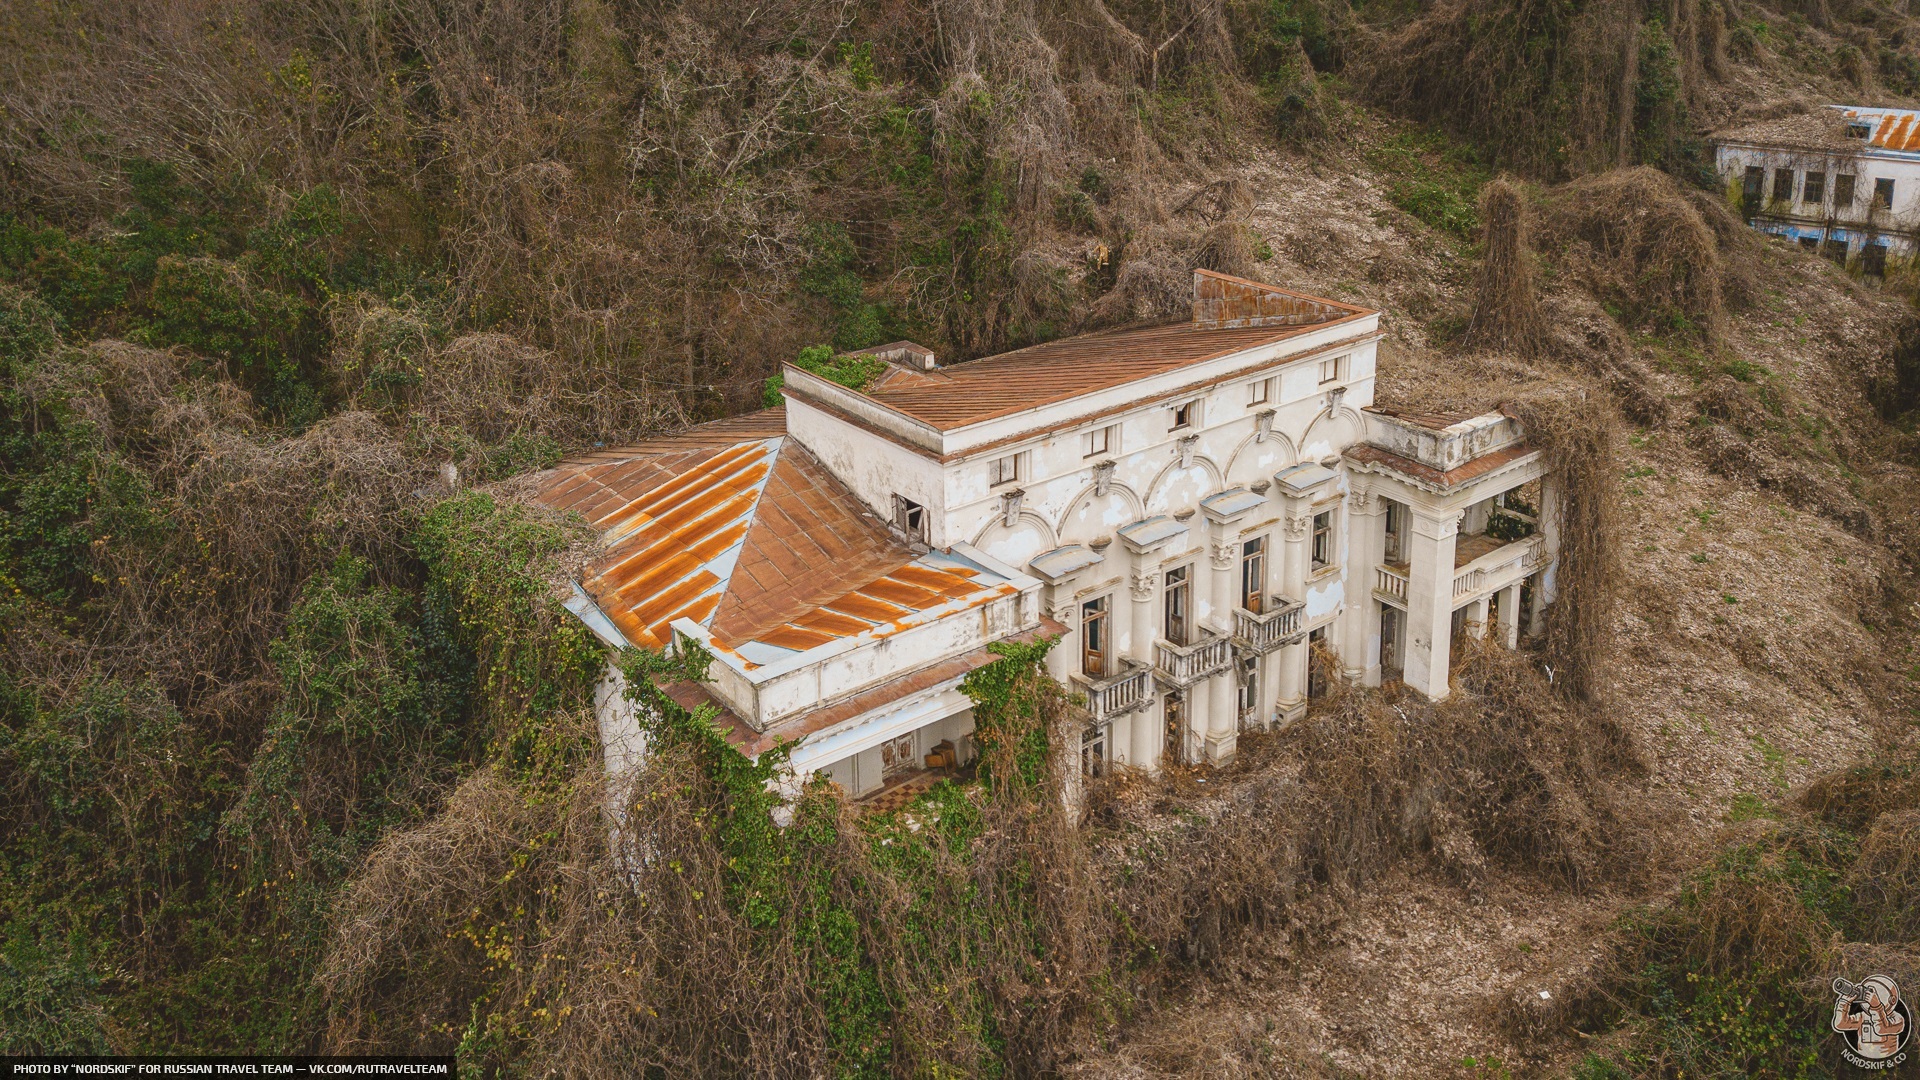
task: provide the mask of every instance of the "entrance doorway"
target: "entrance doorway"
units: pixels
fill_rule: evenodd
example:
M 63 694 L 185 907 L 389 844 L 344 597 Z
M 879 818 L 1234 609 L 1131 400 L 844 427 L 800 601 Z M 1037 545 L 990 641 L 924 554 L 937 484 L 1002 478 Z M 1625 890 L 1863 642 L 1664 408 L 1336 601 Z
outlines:
M 1182 694 L 1174 693 L 1164 697 L 1163 708 L 1165 720 L 1165 744 L 1162 757 L 1166 763 L 1184 764 L 1186 760 L 1186 710 Z
M 1381 677 L 1383 681 L 1399 680 L 1403 677 L 1402 638 L 1405 619 L 1403 613 L 1398 609 L 1389 605 L 1380 604 L 1380 655 Z

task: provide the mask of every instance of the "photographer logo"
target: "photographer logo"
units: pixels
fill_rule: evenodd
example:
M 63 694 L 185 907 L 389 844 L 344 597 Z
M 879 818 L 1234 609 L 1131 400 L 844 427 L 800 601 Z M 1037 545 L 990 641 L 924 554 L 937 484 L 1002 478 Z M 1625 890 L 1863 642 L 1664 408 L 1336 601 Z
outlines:
M 1908 1055 L 1902 1051 L 1911 1033 L 1911 1014 L 1894 980 L 1888 976 L 1876 974 L 1855 983 L 1837 977 L 1832 984 L 1836 997 L 1832 1026 L 1847 1043 L 1841 1052 L 1848 1062 L 1863 1069 L 1889 1069 L 1901 1064 Z

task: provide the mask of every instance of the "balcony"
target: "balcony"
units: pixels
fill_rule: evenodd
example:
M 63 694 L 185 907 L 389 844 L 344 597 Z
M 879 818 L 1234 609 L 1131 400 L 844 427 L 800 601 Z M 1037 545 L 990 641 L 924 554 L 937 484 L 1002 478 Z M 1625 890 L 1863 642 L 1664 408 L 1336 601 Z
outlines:
M 1194 644 L 1178 645 L 1162 639 L 1155 641 L 1155 668 L 1162 681 L 1183 688 L 1192 685 L 1202 679 L 1228 669 L 1232 663 L 1230 639 L 1202 630 Z
M 1076 672 L 1071 674 L 1071 679 L 1087 698 L 1087 710 L 1097 723 L 1142 707 L 1149 703 L 1151 695 L 1151 669 L 1132 661 L 1121 661 L 1127 669 L 1117 674 L 1098 679 Z
M 1238 607 L 1234 612 L 1234 643 L 1241 648 L 1263 655 L 1286 643 L 1288 639 L 1299 634 L 1304 603 L 1277 595 L 1269 599 L 1268 610 L 1262 613 L 1254 613 Z
M 1457 603 L 1482 593 L 1506 587 L 1537 570 L 1545 561 L 1544 538 L 1537 535 L 1488 548 L 1477 554 L 1472 549 L 1460 550 L 1452 588 L 1452 598 Z
M 1404 568 L 1381 565 L 1376 567 L 1374 586 L 1375 593 L 1383 599 L 1404 607 L 1407 603 L 1408 575 Z

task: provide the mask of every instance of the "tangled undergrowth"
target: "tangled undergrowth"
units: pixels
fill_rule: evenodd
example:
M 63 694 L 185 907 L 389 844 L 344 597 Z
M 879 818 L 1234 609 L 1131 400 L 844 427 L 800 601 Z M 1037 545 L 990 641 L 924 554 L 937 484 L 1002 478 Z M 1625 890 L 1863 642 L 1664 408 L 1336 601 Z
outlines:
M 1574 1071 L 1583 1080 L 1678 1076 L 1811 1078 L 1851 1069 L 1840 1059 L 1840 1042 L 1820 1019 L 1831 1010 L 1833 980 L 1885 973 L 1904 988 L 1920 976 L 1920 876 L 1915 876 L 1917 827 L 1913 805 L 1920 796 L 1920 780 L 1909 756 L 1831 774 L 1812 784 L 1797 802 L 1753 823 L 1759 827 L 1692 879 L 1670 904 L 1630 914 L 1618 929 L 1615 955 L 1580 1000 L 1559 1013 L 1596 1039 L 1597 1046 Z

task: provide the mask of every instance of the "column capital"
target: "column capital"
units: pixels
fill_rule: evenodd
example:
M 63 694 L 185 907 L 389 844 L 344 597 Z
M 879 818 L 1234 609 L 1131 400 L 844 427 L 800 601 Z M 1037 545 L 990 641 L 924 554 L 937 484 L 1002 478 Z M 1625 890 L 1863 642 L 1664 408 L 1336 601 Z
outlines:
M 1130 571 L 1130 590 L 1134 600 L 1143 602 L 1151 600 L 1159 578 L 1158 569 L 1136 567 Z
M 1212 567 L 1216 570 L 1230 570 L 1234 564 L 1236 542 L 1228 538 L 1215 538 L 1209 542 L 1209 551 Z
M 1416 506 L 1412 508 L 1412 531 L 1433 539 L 1442 540 L 1456 536 L 1464 516 L 1464 510 L 1432 511 Z

